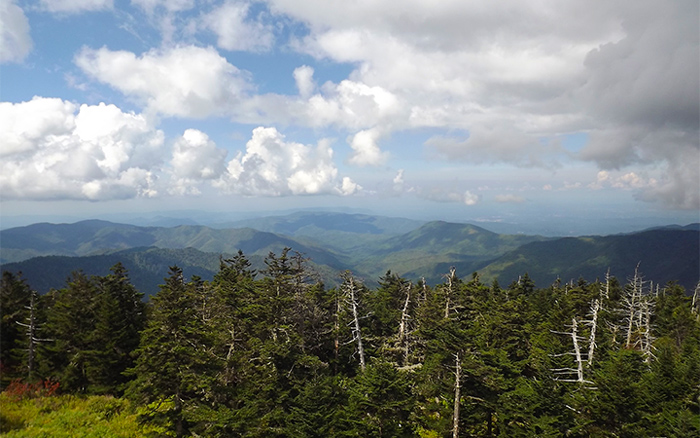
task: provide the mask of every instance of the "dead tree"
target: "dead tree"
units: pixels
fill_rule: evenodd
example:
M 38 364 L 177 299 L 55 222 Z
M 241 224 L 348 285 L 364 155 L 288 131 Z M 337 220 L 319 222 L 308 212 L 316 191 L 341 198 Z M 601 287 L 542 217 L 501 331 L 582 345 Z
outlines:
M 609 300 L 610 296 L 610 270 L 608 267 L 608 269 L 605 276 L 605 285 L 603 291 L 603 297 L 605 300 Z
M 696 285 L 692 299 L 692 307 L 691 309 L 692 313 L 700 315 L 700 280 Z
M 449 318 L 451 307 L 452 309 L 452 302 L 451 302 L 454 291 L 454 284 L 456 277 L 456 268 L 451 266 L 449 274 L 444 276 L 447 282 L 445 290 L 445 297 L 446 295 L 445 303 L 444 318 Z
M 622 323 L 624 324 L 625 336 L 625 342 L 624 347 L 630 349 L 637 349 L 643 352 L 646 358 L 645 361 L 649 362 L 653 356 L 652 351 L 652 344 L 653 342 L 651 320 L 653 316 L 654 308 L 654 297 L 649 293 L 644 293 L 644 281 L 638 270 L 639 266 L 636 267 L 634 275 L 630 280 L 625 294 L 622 299 L 621 307 L 618 311 L 623 315 Z
M 454 387 L 455 389 L 454 402 L 453 425 L 453 438 L 458 438 L 459 434 L 459 426 L 460 404 L 460 391 L 461 369 L 461 362 L 460 357 L 458 352 L 455 356 L 455 383 Z
M 641 306 L 643 286 L 643 280 L 639 273 L 637 265 L 633 278 L 630 281 L 628 290 L 622 300 L 622 312 L 624 315 L 623 321 L 625 325 L 626 338 L 625 339 L 625 348 L 630 348 L 634 345 L 633 336 L 635 329 L 641 327 Z
M 410 302 L 412 285 L 409 281 L 406 286 L 406 299 L 403 306 L 401 318 L 399 326 L 398 335 L 398 340 L 400 345 L 403 346 L 404 352 L 404 366 L 408 366 L 409 356 L 409 334 L 408 325 L 410 318 L 409 311 L 408 313 Z
M 357 346 L 357 353 L 359 357 L 360 368 L 364 372 L 366 366 L 360 326 L 359 320 L 360 320 L 358 309 L 358 302 L 356 294 L 357 289 L 353 275 L 347 270 L 342 277 L 344 281 L 342 287 L 351 308 L 353 318 L 351 322 L 353 339 L 349 342 L 356 342 Z
M 17 324 L 27 329 L 26 333 L 27 337 L 27 379 L 30 381 L 34 373 L 36 354 L 36 350 L 39 343 L 52 341 L 49 339 L 41 339 L 37 337 L 40 325 L 37 321 L 37 314 L 36 310 L 37 304 L 37 299 L 38 295 L 36 291 L 31 291 L 29 306 L 24 306 L 30 312 L 27 318 L 27 323 L 23 323 L 16 321 Z
M 576 363 L 576 368 L 566 367 L 549 369 L 556 375 L 561 376 L 565 378 L 555 378 L 555 380 L 564 382 L 593 383 L 584 378 L 583 366 L 584 358 L 580 349 L 579 343 L 585 340 L 578 335 L 578 324 L 576 318 L 572 318 L 571 332 L 563 332 L 551 331 L 554 333 L 570 336 L 573 346 L 573 352 L 569 352 L 562 354 L 551 355 L 556 357 L 569 355 L 573 356 Z M 577 376 L 574 378 L 569 376 Z
M 592 318 L 585 323 L 590 326 L 589 343 L 589 347 L 587 359 L 587 365 L 588 367 L 592 366 L 595 348 L 596 346 L 596 336 L 598 321 L 598 315 L 600 308 L 600 301 L 597 299 L 592 302 L 589 315 Z
M 654 338 L 652 335 L 651 319 L 653 315 L 653 303 L 648 300 L 644 300 L 642 303 L 642 308 L 640 313 L 643 315 L 642 322 L 642 336 L 639 342 L 641 344 L 640 348 L 645 357 L 645 362 L 648 363 L 654 358 L 652 351 Z

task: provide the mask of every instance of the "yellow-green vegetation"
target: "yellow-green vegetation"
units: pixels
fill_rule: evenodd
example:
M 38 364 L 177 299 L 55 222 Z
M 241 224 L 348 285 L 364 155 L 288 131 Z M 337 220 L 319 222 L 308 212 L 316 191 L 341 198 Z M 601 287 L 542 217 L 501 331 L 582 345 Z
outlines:
M 128 400 L 106 396 L 96 396 L 82 397 L 70 395 L 18 399 L 3 393 L 0 397 L 0 433 L 1 437 L 34 438 L 44 437 L 61 438 L 116 438 L 139 437 L 151 435 L 156 431 L 148 425 L 140 425 L 137 420 L 137 413 Z

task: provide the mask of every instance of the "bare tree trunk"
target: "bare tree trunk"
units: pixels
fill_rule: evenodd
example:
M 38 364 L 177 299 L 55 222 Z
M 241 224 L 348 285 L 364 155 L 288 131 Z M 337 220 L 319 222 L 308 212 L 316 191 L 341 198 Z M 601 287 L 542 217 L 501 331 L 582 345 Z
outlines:
M 354 337 L 357 343 L 357 350 L 358 352 L 361 370 L 365 371 L 365 360 L 358 314 L 357 304 L 357 300 L 355 296 L 355 285 L 353 275 L 347 275 L 346 280 L 346 289 L 349 296 L 353 317 L 353 327 Z
M 652 351 L 652 343 L 654 339 L 651 334 L 651 325 L 650 323 L 653 312 L 652 311 L 653 303 L 649 303 L 648 301 L 644 301 L 642 310 L 644 315 L 644 334 L 642 347 L 642 351 L 644 354 L 646 363 L 650 362 L 653 356 Z
M 30 305 L 24 307 L 30 311 L 30 313 L 26 324 L 17 321 L 17 324 L 27 329 L 26 333 L 27 337 L 27 379 L 30 381 L 34 373 L 36 353 L 36 346 L 38 342 L 46 341 L 47 340 L 38 339 L 37 336 L 36 301 L 37 291 L 31 291 L 30 296 Z
M 627 329 L 625 347 L 629 349 L 632 345 L 632 336 L 634 329 L 635 317 L 639 317 L 639 302 L 641 295 L 642 282 L 638 272 L 638 268 L 637 266 L 632 282 L 632 293 L 624 299 L 625 306 L 627 306 L 626 312 L 627 316 Z M 641 320 L 637 320 L 637 327 L 639 327 Z
M 340 340 L 339 342 L 340 330 L 340 323 L 341 301 L 339 295 L 336 288 L 336 306 L 334 326 L 335 337 L 334 342 L 334 373 L 337 374 L 338 370 L 339 352 Z
M 446 276 L 447 280 L 447 284 L 446 299 L 444 315 L 445 318 L 449 318 L 449 314 L 451 306 L 451 300 L 453 292 L 453 282 L 455 277 L 456 267 L 450 267 L 450 273 Z
M 584 382 L 583 373 L 583 365 L 580 350 L 578 343 L 577 328 L 577 323 L 575 318 L 572 318 L 572 330 L 571 335 L 574 347 L 574 351 L 577 364 L 577 382 Z
M 32 291 L 30 302 L 30 314 L 28 328 L 28 336 L 29 340 L 28 345 L 27 380 L 31 379 L 34 371 L 36 339 L 36 316 L 35 312 L 36 306 L 36 292 Z
M 692 310 L 691 308 L 692 313 L 698 313 L 698 309 L 700 306 L 700 282 L 698 282 L 694 291 L 694 293 L 692 299 Z
M 589 347 L 587 361 L 587 365 L 590 367 L 593 363 L 594 352 L 596 345 L 595 341 L 596 337 L 597 326 L 598 316 L 598 312 L 600 308 L 600 302 L 596 299 L 593 303 L 591 307 L 591 318 L 590 322 L 591 328 L 589 339 Z
M 402 312 L 401 320 L 399 326 L 398 340 L 400 345 L 402 344 L 404 348 L 404 366 L 408 366 L 410 350 L 409 352 L 408 331 L 408 322 L 411 316 L 408 314 L 408 310 L 410 302 L 411 292 L 412 285 L 409 283 L 406 287 L 406 299 L 403 307 Z
M 459 425 L 460 403 L 460 390 L 461 368 L 461 362 L 460 357 L 458 352 L 455 356 L 455 391 L 454 402 L 453 425 L 453 438 L 458 438 L 459 434 Z
M 411 285 L 409 284 L 406 291 L 406 297 L 402 311 L 402 314 L 399 326 L 398 336 L 400 342 L 403 342 L 406 335 L 407 329 L 407 325 L 409 317 L 408 313 L 408 309 L 410 302 Z

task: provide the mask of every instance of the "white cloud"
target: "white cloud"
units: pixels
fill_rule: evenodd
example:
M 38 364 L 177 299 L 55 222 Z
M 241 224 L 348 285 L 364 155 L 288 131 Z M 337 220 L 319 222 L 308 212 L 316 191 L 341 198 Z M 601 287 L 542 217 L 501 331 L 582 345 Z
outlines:
M 421 198 L 437 202 L 454 203 L 460 203 L 469 206 L 473 206 L 480 202 L 481 198 L 480 196 L 469 191 L 460 192 L 446 189 L 439 187 L 431 187 L 429 188 L 416 188 L 415 191 L 416 195 Z
M 152 168 L 158 163 L 163 143 L 163 133 L 153 128 L 143 116 L 132 113 L 125 113 L 113 105 L 80 106 L 57 99 L 36 97 L 31 101 L 14 104 L 5 102 L 0 103 L 1 119 L 16 122 L 0 132 L 3 159 L 0 163 L 0 190 L 5 198 L 40 199 L 86 199 L 93 200 L 116 199 L 156 195 L 155 178 Z M 34 118 L 26 118 L 27 114 L 37 114 Z
M 348 140 L 354 153 L 349 157 L 348 162 L 353 165 L 364 166 L 368 165 L 375 166 L 380 165 L 386 162 L 389 156 L 387 152 L 382 152 L 376 141 L 381 137 L 381 133 L 379 129 L 375 128 L 373 129 L 360 131 L 350 138 Z
M 596 180 L 587 187 L 597 190 L 607 187 L 628 190 L 632 189 L 653 188 L 657 187 L 658 181 L 653 178 L 648 178 L 633 172 L 629 172 L 618 175 L 613 175 L 608 171 L 602 170 L 597 173 Z
M 132 0 L 148 11 L 161 11 L 169 26 L 196 26 L 214 31 L 221 49 L 264 51 L 276 44 L 275 36 L 293 35 L 285 46 L 324 61 L 353 66 L 353 70 L 345 80 L 322 83 L 323 73 L 305 65 L 293 72 L 298 95 L 254 94 L 248 77 L 212 48 L 170 45 L 167 37 L 162 49 L 138 56 L 128 52 L 84 49 L 75 61 L 91 77 L 108 84 L 155 112 L 165 116 L 198 117 L 225 115 L 237 122 L 269 125 L 278 124 L 341 129 L 352 149 L 347 163 L 358 165 L 383 164 L 391 157 L 379 147 L 379 140 L 396 131 L 427 127 L 443 130 L 425 143 L 440 159 L 478 164 L 509 163 L 517 166 L 555 168 L 578 159 L 602 169 L 642 175 L 645 169 L 657 169 L 645 178 L 657 180 L 657 186 L 639 187 L 641 199 L 658 200 L 676 208 L 700 208 L 697 164 L 700 111 L 700 53 L 697 0 L 675 0 L 667 4 L 648 0 L 610 2 L 593 7 L 586 1 L 539 0 L 535 3 L 510 0 L 496 3 L 487 0 L 459 1 L 406 0 L 399 9 L 389 2 L 342 2 L 329 9 L 325 0 L 268 0 L 266 6 L 245 1 L 204 2 L 207 12 L 198 18 L 178 13 L 194 6 L 193 0 Z M 556 140 L 572 133 L 590 133 L 590 141 L 578 154 L 565 151 Z M 169 35 L 194 35 L 170 30 Z M 293 36 L 301 28 L 304 36 Z
M 559 156 L 563 154 L 563 149 L 555 142 L 543 142 L 534 136 L 516 128 L 509 124 L 505 123 L 494 126 L 476 126 L 463 138 L 452 136 L 434 136 L 427 140 L 425 144 L 450 160 L 466 161 L 477 164 L 505 162 L 527 167 L 559 167 Z
M 34 97 L 31 101 L 15 104 L 4 102 L 0 102 L 0 121 L 2 127 L 0 135 L 3 139 L 0 143 L 0 157 L 24 154 L 32 155 L 39 146 L 43 140 L 49 136 L 59 136 L 69 134 L 75 127 L 74 113 L 77 108 L 73 103 L 56 98 L 48 98 Z
M 464 204 L 469 206 L 477 204 L 479 202 L 480 198 L 479 196 L 468 191 L 466 191 L 463 195 L 462 201 Z
M 315 147 L 286 141 L 283 135 L 274 128 L 259 127 L 253 130 L 252 138 L 247 142 L 245 154 L 240 153 L 228 163 L 227 172 L 216 185 L 232 193 L 254 196 L 256 195 L 271 196 L 326 194 L 338 193 L 348 195 L 361 189 L 349 177 L 344 177 L 340 185 L 337 180 L 338 171 L 332 160 L 333 151 L 328 140 L 321 140 Z
M 342 182 L 340 189 L 340 193 L 345 196 L 352 195 L 362 190 L 362 186 L 354 182 L 351 178 L 347 177 L 343 177 Z
M 402 3 L 400 14 L 391 3 L 363 1 L 323 7 L 323 0 L 270 0 L 273 12 L 286 14 L 308 25 L 309 35 L 293 42 L 299 50 L 317 57 L 356 65 L 350 80 L 365 87 L 378 87 L 393 95 L 411 115 L 397 110 L 383 120 L 394 129 L 428 126 L 469 131 L 470 139 L 439 135 L 429 142 L 444 158 L 479 163 L 509 162 L 521 166 L 554 167 L 560 162 L 561 149 L 545 141 L 567 132 L 593 132 L 591 142 L 577 158 L 594 162 L 604 169 L 627 167 L 634 172 L 639 164 L 666 167 L 668 192 L 647 192 L 649 199 L 672 200 L 677 208 L 698 208 L 697 161 L 682 159 L 696 156 L 700 115 L 700 56 L 697 0 L 679 0 L 664 4 L 649 0 L 611 2 L 592 8 L 588 2 L 545 0 L 536 2 L 444 1 L 412 0 Z
M 69 13 L 69 14 L 87 11 L 95 11 L 113 8 L 113 0 L 40 0 L 41 6 L 46 11 L 57 13 Z
M 31 50 L 33 45 L 30 35 L 30 29 L 28 21 L 22 9 L 16 4 L 14 0 L 0 0 L 0 62 L 22 62 Z
M 519 196 L 512 194 L 503 194 L 499 195 L 495 195 L 495 201 L 501 203 L 522 203 L 526 200 L 525 199 Z
M 227 1 L 223 4 L 205 15 L 202 20 L 202 25 L 215 33 L 218 38 L 217 46 L 226 50 L 237 51 L 265 51 L 270 49 L 275 41 L 272 27 L 260 21 L 260 17 L 256 20 L 251 19 L 249 11 L 250 6 L 247 2 L 233 1 Z
M 191 9 L 195 6 L 195 0 L 131 0 L 131 3 L 140 7 L 149 13 L 153 13 L 157 8 L 162 8 L 169 12 L 185 11 Z
M 204 133 L 195 129 L 189 129 L 184 132 L 182 137 L 176 141 L 173 147 L 173 153 L 171 163 L 174 175 L 179 178 L 189 180 L 211 180 L 220 178 L 225 170 L 225 159 L 227 152 L 225 149 L 217 148 L 216 144 Z
M 293 74 L 300 96 L 306 98 L 310 97 L 316 87 L 313 81 L 313 77 L 314 69 L 308 66 L 304 65 L 295 69 Z
M 245 91 L 249 86 L 244 74 L 217 53 L 216 49 L 191 46 L 182 46 L 162 51 L 152 50 L 139 57 L 128 51 L 112 51 L 106 48 L 96 49 L 85 48 L 76 56 L 75 62 L 85 73 L 98 80 L 105 83 L 144 104 L 148 110 L 157 112 L 164 115 L 199 118 L 226 113 L 227 109 L 241 100 Z
M 403 187 L 404 181 L 404 169 L 399 169 L 397 173 L 393 179 L 393 183 L 395 187 Z

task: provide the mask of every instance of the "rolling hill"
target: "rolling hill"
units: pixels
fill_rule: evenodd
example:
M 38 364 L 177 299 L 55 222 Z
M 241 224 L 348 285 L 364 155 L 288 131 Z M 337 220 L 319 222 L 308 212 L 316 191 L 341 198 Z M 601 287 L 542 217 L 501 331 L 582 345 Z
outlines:
M 513 281 L 526 272 L 540 285 L 547 285 L 559 278 L 565 282 L 582 276 L 590 281 L 603 276 L 607 270 L 623 282 L 639 264 L 647 279 L 660 283 L 675 279 L 687 289 L 693 287 L 700 277 L 700 232 L 697 224 L 650 229 L 622 235 L 552 238 L 538 236 L 498 234 L 474 225 L 438 221 L 422 224 L 416 221 L 351 214 L 314 212 L 266 218 L 253 222 L 240 222 L 241 228 L 214 228 L 196 225 L 184 225 L 172 227 L 141 227 L 94 220 L 67 224 L 39 224 L 0 231 L 0 256 L 5 270 L 22 271 L 33 287 L 43 291 L 51 287 L 61 287 L 72 270 L 81 269 L 89 274 L 106 275 L 110 267 L 120 260 L 127 266 L 135 283 L 151 294 L 167 273 L 168 266 L 176 264 L 184 269 L 186 274 L 210 279 L 218 269 L 219 255 L 243 251 L 259 270 L 264 268 L 263 260 L 271 252 L 278 254 L 287 246 L 311 259 L 312 267 L 329 287 L 337 282 L 338 273 L 348 268 L 371 285 L 389 269 L 413 281 L 423 277 L 431 284 L 439 283 L 451 266 L 455 266 L 459 275 L 465 277 L 478 270 L 485 282 L 497 278 L 502 283 Z
M 559 278 L 563 281 L 575 280 L 582 277 L 589 281 L 604 277 L 607 269 L 623 283 L 633 275 L 635 269 L 638 265 L 645 278 L 659 284 L 674 280 L 689 290 L 694 288 L 700 278 L 700 233 L 694 224 L 683 228 L 677 227 L 661 228 L 629 234 L 620 235 L 565 238 L 529 243 L 505 254 L 491 263 L 479 269 L 482 278 L 487 280 L 498 278 L 500 282 L 513 281 L 526 272 L 540 286 L 550 284 Z

